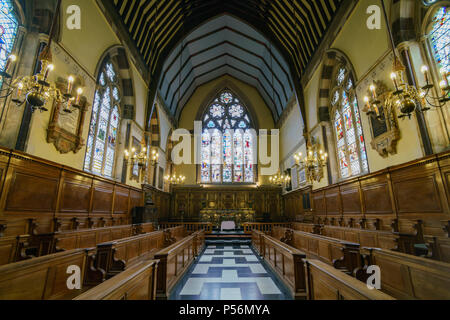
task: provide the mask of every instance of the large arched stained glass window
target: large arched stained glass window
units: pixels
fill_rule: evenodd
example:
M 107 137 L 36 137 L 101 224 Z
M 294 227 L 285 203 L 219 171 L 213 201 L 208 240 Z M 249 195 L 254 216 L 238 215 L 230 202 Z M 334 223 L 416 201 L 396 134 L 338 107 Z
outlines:
M 0 3 L 0 70 L 4 70 L 6 66 L 6 63 L 13 49 L 17 33 L 18 27 L 18 22 L 15 15 L 14 10 L 13 4 L 11 0 L 1 0 Z
M 95 95 L 90 126 L 85 159 L 85 170 L 108 177 L 112 177 L 115 159 L 118 134 L 120 119 L 119 105 L 120 101 L 120 94 L 117 73 L 111 61 L 107 57 L 100 72 L 98 80 L 98 87 Z
M 433 16 L 432 27 L 430 33 L 430 39 L 432 47 L 434 57 L 439 68 L 443 68 L 445 71 L 450 72 L 450 7 L 441 7 L 436 13 L 434 17 Z
M 249 116 L 245 108 L 238 99 L 230 91 L 226 90 L 219 95 L 207 109 L 203 117 L 203 128 L 201 152 L 202 161 L 201 170 L 201 183 L 255 183 L 255 177 L 254 154 L 255 133 Z
M 354 90 L 354 83 L 352 75 L 346 67 L 340 66 L 337 70 L 334 81 L 334 88 L 332 92 L 331 99 L 333 121 L 336 137 L 336 141 L 337 157 L 339 165 L 339 170 L 341 178 L 346 178 L 357 175 L 363 174 L 368 172 L 368 165 L 364 137 L 361 122 L 357 99 Z

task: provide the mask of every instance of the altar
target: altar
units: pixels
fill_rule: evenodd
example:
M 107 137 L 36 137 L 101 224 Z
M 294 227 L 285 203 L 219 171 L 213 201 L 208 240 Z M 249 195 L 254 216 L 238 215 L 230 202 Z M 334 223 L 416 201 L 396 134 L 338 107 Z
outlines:
M 214 228 L 226 230 L 231 229 L 234 225 L 234 229 L 238 229 L 241 228 L 243 223 L 251 222 L 255 222 L 255 211 L 251 209 L 227 210 L 204 209 L 200 211 L 200 217 L 202 222 L 209 222 L 213 224 Z

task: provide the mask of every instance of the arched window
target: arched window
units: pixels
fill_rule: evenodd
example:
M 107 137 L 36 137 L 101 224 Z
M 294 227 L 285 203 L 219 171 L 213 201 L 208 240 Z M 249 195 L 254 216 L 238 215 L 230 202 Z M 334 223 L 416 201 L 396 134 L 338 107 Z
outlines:
M 331 101 L 334 129 L 336 140 L 337 157 L 339 165 L 340 178 L 346 178 L 357 175 L 363 174 L 368 172 L 368 166 L 365 143 L 357 100 L 354 89 L 354 79 L 350 71 L 345 66 L 341 65 L 337 69 L 334 79 L 334 84 L 331 96 Z
M 85 170 L 107 177 L 112 177 L 115 159 L 120 117 L 119 107 L 120 99 L 120 94 L 117 73 L 110 59 L 108 57 L 103 64 L 99 74 L 97 88 L 94 100 L 86 153 L 85 160 Z
M 429 35 L 430 40 L 432 48 L 433 55 L 437 64 L 439 69 L 443 68 L 445 71 L 450 72 L 450 7 L 442 7 L 437 10 L 434 16 L 432 22 L 432 26 Z
M 238 99 L 229 90 L 225 90 L 216 97 L 203 116 L 203 128 L 201 152 L 202 161 L 201 170 L 201 183 L 255 183 L 254 151 L 255 135 L 253 129 L 252 122 L 245 108 Z
M 0 70 L 4 71 L 6 64 L 7 60 L 13 49 L 17 33 L 18 27 L 18 22 L 14 12 L 14 8 L 13 4 L 11 0 L 2 0 L 0 3 Z

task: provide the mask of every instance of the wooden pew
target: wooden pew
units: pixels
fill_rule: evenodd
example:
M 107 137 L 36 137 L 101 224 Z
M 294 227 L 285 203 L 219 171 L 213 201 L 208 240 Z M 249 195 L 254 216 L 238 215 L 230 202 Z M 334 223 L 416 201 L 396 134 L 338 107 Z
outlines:
M 423 237 L 428 248 L 428 253 L 427 257 L 440 261 L 450 263 L 450 238 L 438 237 L 428 236 Z
M 74 300 L 155 300 L 156 296 L 156 280 L 157 266 L 159 261 L 155 260 L 150 260 L 139 263 L 112 278 L 85 292 L 75 298 Z
M 83 283 L 86 276 L 90 278 L 90 269 L 87 261 L 92 249 L 75 249 L 10 264 L 0 267 L 0 300 L 44 300 L 71 299 L 81 293 L 81 290 L 69 290 L 67 286 L 67 280 L 70 275 L 66 273 L 68 267 L 74 265 L 78 266 L 81 270 L 81 283 Z M 101 273 L 98 277 L 102 279 Z
M 125 226 L 102 227 L 104 228 L 87 229 L 70 231 L 58 232 L 53 235 L 54 239 L 53 252 L 57 252 L 61 251 L 74 249 L 78 248 L 95 247 L 97 244 L 105 242 L 129 237 L 133 235 L 133 225 L 124 225 Z
M 262 247 L 264 248 L 262 256 L 283 281 L 289 289 L 292 295 L 296 299 L 306 299 L 306 286 L 304 269 L 304 265 L 302 259 L 306 258 L 306 254 L 272 237 L 257 231 L 253 231 L 252 240 L 252 245 L 256 250 L 258 243 L 253 242 L 253 239 L 259 239 L 263 243 Z
M 154 258 L 160 261 L 158 266 L 156 298 L 159 300 L 167 300 L 173 288 L 177 282 L 187 270 L 194 260 L 196 256 L 200 253 L 196 248 L 204 246 L 204 231 L 202 230 L 187 237 L 156 253 Z
M 307 294 L 308 300 L 394 300 L 394 298 L 376 289 L 372 290 L 368 288 L 366 284 L 332 267 L 325 263 L 318 260 L 308 259 L 304 259 L 307 284 Z
M 356 243 L 359 243 L 361 247 L 370 247 L 394 250 L 396 250 L 398 246 L 399 235 L 388 231 L 361 229 L 343 227 L 324 225 L 322 228 L 322 235 L 332 238 L 339 239 Z
M 153 255 L 160 249 L 166 246 L 163 231 L 156 231 L 154 232 L 148 233 L 103 243 L 97 245 L 97 252 L 94 258 L 95 260 L 94 264 L 96 269 L 104 271 L 108 279 L 122 272 L 127 268 L 140 261 L 153 258 Z
M 360 280 L 365 282 L 368 276 L 366 272 L 366 268 L 371 265 L 375 265 L 379 266 L 381 273 L 381 290 L 386 293 L 398 299 L 412 300 L 417 299 L 423 300 L 434 299 L 450 299 L 450 264 L 442 262 L 384 249 L 374 248 L 362 248 L 361 253 L 365 262 L 365 266 L 356 272 L 356 277 Z
M 282 227 L 289 228 L 291 227 L 291 223 L 258 223 L 254 222 L 256 223 L 244 223 L 242 226 L 244 230 L 244 233 L 248 234 L 252 234 L 252 231 L 255 230 L 270 234 L 275 227 Z
M 284 228 L 276 227 L 273 232 L 277 235 L 284 234 L 284 242 L 306 253 L 309 257 L 313 257 L 332 265 L 336 268 L 346 272 L 351 275 L 355 269 L 361 266 L 359 255 L 359 244 L 323 236 Z
M 18 236 L 0 237 L 0 266 L 12 263 L 18 261 L 25 260 L 32 257 L 28 257 L 24 249 L 27 245 L 30 237 L 27 234 L 22 236 Z
M 183 226 L 187 233 L 188 234 L 203 230 L 205 231 L 205 234 L 211 234 L 213 230 L 213 224 L 209 222 L 160 222 L 159 225 L 161 229 L 166 229 L 181 226 Z
M 292 222 L 292 229 L 300 231 L 312 233 L 317 234 L 321 234 L 321 224 L 307 223 L 294 222 L 293 224 Z

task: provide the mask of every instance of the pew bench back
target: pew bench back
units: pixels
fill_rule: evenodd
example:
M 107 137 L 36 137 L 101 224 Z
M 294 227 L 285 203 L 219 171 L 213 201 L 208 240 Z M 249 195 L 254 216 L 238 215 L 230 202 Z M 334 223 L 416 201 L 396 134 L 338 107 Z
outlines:
M 76 297 L 74 300 L 154 300 L 155 298 L 157 265 L 159 261 L 155 260 L 149 260 L 137 264 L 123 272 Z
M 366 284 L 336 269 L 321 261 L 312 259 L 304 259 L 306 268 L 307 288 L 308 300 L 395 300 L 394 298 L 378 290 L 372 290 L 368 288 Z

